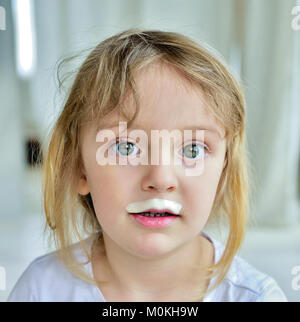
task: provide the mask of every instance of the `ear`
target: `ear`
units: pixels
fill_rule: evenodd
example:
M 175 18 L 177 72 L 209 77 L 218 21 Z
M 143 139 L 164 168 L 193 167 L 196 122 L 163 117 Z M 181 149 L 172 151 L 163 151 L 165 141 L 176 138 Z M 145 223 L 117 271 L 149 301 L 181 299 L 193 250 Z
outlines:
M 83 174 L 79 180 L 78 184 L 78 188 L 77 190 L 79 194 L 83 195 L 87 195 L 90 191 L 87 181 L 85 174 L 84 176 Z

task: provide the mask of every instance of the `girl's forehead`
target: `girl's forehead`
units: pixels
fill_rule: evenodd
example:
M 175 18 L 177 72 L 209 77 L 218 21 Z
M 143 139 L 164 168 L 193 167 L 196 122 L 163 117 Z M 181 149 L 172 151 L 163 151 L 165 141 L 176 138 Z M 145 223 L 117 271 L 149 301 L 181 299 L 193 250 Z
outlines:
M 158 61 L 152 63 L 133 73 L 133 76 L 138 88 L 141 92 L 145 91 L 148 92 L 152 87 L 156 90 L 165 88 L 179 90 L 187 92 L 191 90 L 201 91 L 200 85 L 188 79 L 181 70 L 177 67 L 167 62 L 163 61 Z
M 137 129 L 166 128 L 171 129 L 171 127 L 181 129 L 189 127 L 208 128 L 214 128 L 222 138 L 224 132 L 221 124 L 218 123 L 208 106 L 208 102 L 205 94 L 198 84 L 193 83 L 184 76 L 182 72 L 170 65 L 159 63 L 153 63 L 134 74 L 134 78 L 139 98 L 139 113 L 131 126 Z M 102 118 L 96 125 L 96 133 L 100 129 L 117 127 L 120 122 L 127 122 L 117 108 Z M 122 107 L 133 116 L 136 109 L 136 103 L 132 92 L 128 91 L 125 95 L 122 102 Z
M 202 109 L 202 113 L 209 115 L 211 113 L 207 108 L 207 101 L 204 93 L 199 84 L 193 83 L 181 74 L 173 67 L 165 66 L 161 68 L 159 64 L 151 64 L 151 65 L 138 72 L 134 77 L 136 88 L 139 98 L 140 106 L 144 115 L 156 112 L 162 116 L 163 112 L 167 112 L 171 109 L 173 113 L 179 112 L 180 113 L 199 113 L 199 109 Z M 128 91 L 124 96 L 122 104 L 126 109 L 133 110 L 136 105 L 135 99 L 132 91 Z

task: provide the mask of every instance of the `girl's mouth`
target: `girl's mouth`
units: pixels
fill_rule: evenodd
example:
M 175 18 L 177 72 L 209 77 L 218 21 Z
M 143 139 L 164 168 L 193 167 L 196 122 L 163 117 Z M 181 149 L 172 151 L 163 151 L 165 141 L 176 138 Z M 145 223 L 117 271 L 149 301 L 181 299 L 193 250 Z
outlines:
M 143 227 L 152 228 L 161 228 L 166 227 L 172 224 L 172 223 L 180 218 L 180 216 L 178 215 L 171 214 L 166 212 L 164 213 L 142 212 L 144 213 L 129 213 L 130 216 Z

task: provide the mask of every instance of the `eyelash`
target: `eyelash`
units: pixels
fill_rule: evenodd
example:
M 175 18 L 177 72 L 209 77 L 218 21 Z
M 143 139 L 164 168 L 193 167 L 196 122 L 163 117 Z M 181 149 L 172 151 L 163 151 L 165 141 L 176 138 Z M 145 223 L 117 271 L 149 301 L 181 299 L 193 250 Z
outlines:
M 200 146 L 200 147 L 205 149 L 206 150 L 204 158 L 209 154 L 211 153 L 211 151 L 208 145 L 204 143 L 205 144 L 196 144 L 195 145 L 196 141 L 192 141 L 185 145 L 185 147 L 189 145 L 191 145 Z M 127 140 L 122 140 L 119 138 L 117 138 L 115 142 L 109 147 L 116 146 L 120 143 L 129 143 L 136 147 L 134 143 Z M 195 158 L 189 158 L 187 159 L 196 160 L 196 158 Z M 131 155 L 123 155 L 122 156 L 128 157 Z M 182 149 L 183 152 L 184 148 L 184 146 Z

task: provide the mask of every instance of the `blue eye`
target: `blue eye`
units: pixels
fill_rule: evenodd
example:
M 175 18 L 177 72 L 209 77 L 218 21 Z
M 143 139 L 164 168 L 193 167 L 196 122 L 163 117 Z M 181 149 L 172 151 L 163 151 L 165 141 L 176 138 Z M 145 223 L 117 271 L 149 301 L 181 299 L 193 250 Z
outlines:
M 211 152 L 210 151 L 206 144 L 201 144 L 191 143 L 182 148 L 182 152 L 185 156 L 186 157 L 190 159 L 202 158 L 206 156 L 206 154 Z M 126 140 L 121 141 L 118 137 L 113 145 L 114 151 L 123 156 L 128 156 L 133 155 L 132 151 L 136 150 L 139 150 L 133 143 Z M 133 154 L 137 156 L 137 153 Z
M 185 157 L 192 159 L 196 159 L 199 154 L 201 158 L 205 156 L 206 154 L 210 152 L 210 151 L 206 145 L 201 145 L 193 143 L 187 145 L 183 148 L 182 149 L 182 153 L 187 156 Z M 203 151 L 206 150 L 206 152 Z
M 128 141 L 124 140 L 125 141 L 119 141 L 121 140 L 117 139 L 115 145 L 114 143 L 114 147 L 116 147 L 116 150 L 113 151 L 117 152 L 122 154 L 121 155 L 125 156 L 129 156 L 134 149 L 133 147 L 135 147 L 136 148 L 134 144 Z

